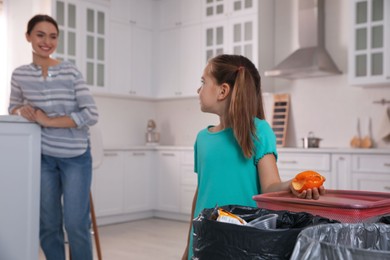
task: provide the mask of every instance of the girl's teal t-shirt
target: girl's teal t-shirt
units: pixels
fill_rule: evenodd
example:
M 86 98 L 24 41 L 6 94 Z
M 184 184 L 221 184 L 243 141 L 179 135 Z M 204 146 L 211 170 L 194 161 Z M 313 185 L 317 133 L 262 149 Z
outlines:
M 255 148 L 254 155 L 249 159 L 244 156 L 240 147 L 234 136 L 232 128 L 228 128 L 218 132 L 211 132 L 206 128 L 199 132 L 194 146 L 195 158 L 195 171 L 198 175 L 198 195 L 194 215 L 195 218 L 205 208 L 212 208 L 216 206 L 231 205 L 256 206 L 256 202 L 251 197 L 261 193 L 257 168 L 257 163 L 265 154 L 274 154 L 277 159 L 276 142 L 276 138 L 274 133 L 267 121 L 254 118 L 255 123 L 257 138 L 254 138 Z
M 210 132 L 207 128 L 202 130 L 198 133 L 194 147 L 195 159 L 194 171 L 198 174 L 198 194 L 193 218 L 198 216 L 203 209 L 208 208 L 214 208 L 216 205 L 221 206 L 226 205 L 257 206 L 252 196 L 262 193 L 261 192 L 257 170 L 257 163 L 265 154 L 274 154 L 277 160 L 276 138 L 274 133 L 267 121 L 256 118 L 254 119 L 256 130 L 257 138 L 254 139 L 255 149 L 254 155 L 249 159 L 244 157 L 241 149 L 234 136 L 232 128 L 228 128 L 218 132 Z M 192 242 L 193 238 L 191 234 L 190 239 L 190 247 L 188 259 L 192 259 Z

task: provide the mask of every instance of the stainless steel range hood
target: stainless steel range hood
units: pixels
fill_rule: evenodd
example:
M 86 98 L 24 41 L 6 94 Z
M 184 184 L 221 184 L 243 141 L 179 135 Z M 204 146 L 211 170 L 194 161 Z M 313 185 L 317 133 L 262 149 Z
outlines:
M 336 65 L 325 48 L 324 31 L 324 0 L 298 0 L 298 24 L 299 42 L 300 48 L 294 52 L 279 64 L 271 70 L 265 71 L 265 76 L 292 79 L 327 76 L 341 74 L 341 72 Z

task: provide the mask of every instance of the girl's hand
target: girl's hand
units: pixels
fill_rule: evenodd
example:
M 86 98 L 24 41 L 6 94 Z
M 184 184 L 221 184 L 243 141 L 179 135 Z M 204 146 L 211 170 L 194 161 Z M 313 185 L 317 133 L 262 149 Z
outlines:
M 292 186 L 290 182 L 290 189 L 291 191 L 296 197 L 304 199 L 312 199 L 317 200 L 321 197 L 320 196 L 325 194 L 325 190 L 324 186 L 320 186 L 319 188 L 315 188 L 304 190 L 301 192 L 297 192 Z
M 188 245 L 185 250 L 181 259 L 182 260 L 187 260 L 188 258 Z

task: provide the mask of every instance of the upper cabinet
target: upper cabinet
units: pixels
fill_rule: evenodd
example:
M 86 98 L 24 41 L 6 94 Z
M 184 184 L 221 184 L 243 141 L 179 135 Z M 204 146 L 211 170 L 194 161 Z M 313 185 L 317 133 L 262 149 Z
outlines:
M 111 14 L 111 20 L 117 22 L 130 23 L 138 26 L 138 27 L 151 29 L 153 25 L 153 2 L 150 0 L 111 0 L 110 8 Z
M 107 5 L 102 2 L 95 3 L 83 1 L 59 0 L 53 1 L 53 12 L 59 26 L 60 34 L 57 51 L 56 50 L 55 57 L 61 60 L 67 60 L 76 64 L 83 74 L 87 84 L 94 89 L 101 91 L 106 91 L 107 85 L 107 58 L 106 51 L 107 47 L 108 11 Z
M 159 20 L 158 24 L 160 29 L 165 29 L 174 28 L 178 26 L 186 25 L 197 24 L 201 21 L 201 2 L 198 0 L 165 0 L 160 2 L 159 9 L 159 14 L 158 16 Z
M 156 72 L 153 76 L 154 83 L 153 84 L 156 88 L 154 97 L 162 99 L 169 98 L 174 98 L 193 97 L 197 96 L 197 89 L 200 85 L 200 80 L 205 63 L 202 57 L 202 47 L 201 4 L 199 0 L 169 0 L 165 1 L 158 1 L 158 24 L 161 26 L 156 34 L 155 49 L 156 47 Z
M 273 25 L 274 5 L 273 0 L 202 0 L 202 29 L 203 49 L 202 58 L 203 62 L 207 62 L 211 58 L 220 54 L 233 54 L 242 55 L 248 58 L 253 62 L 260 72 L 261 77 L 265 69 L 273 66 Z M 263 87 L 272 87 L 273 79 L 262 77 L 262 83 Z
M 349 51 L 349 76 L 350 84 L 355 85 L 373 85 L 390 84 L 390 1 L 384 0 L 351 0 L 352 7 L 351 24 L 352 39 Z
M 109 94 L 138 98 L 151 98 L 152 52 L 152 31 L 151 27 L 152 21 L 152 1 L 139 1 L 117 0 L 112 0 L 110 8 L 111 12 L 110 19 L 110 47 L 108 51 L 109 55 L 109 86 L 110 84 Z
M 261 5 L 262 0 L 258 1 L 259 0 L 203 0 L 202 16 L 204 21 L 209 20 L 218 19 L 222 19 L 227 16 L 240 16 L 245 15 L 256 14 L 258 10 L 259 1 Z

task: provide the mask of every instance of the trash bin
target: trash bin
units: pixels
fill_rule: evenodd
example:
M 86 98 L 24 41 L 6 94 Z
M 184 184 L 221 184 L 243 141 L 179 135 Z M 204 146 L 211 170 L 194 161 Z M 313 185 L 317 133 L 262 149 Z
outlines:
M 220 207 L 225 210 L 238 216 L 249 223 L 259 217 L 271 214 L 277 214 L 276 229 L 261 229 L 248 225 L 239 225 L 228 223 L 220 222 L 211 219 L 213 208 L 203 210 L 193 221 L 193 250 L 194 254 L 193 259 L 204 260 L 227 260 L 232 259 L 236 260 L 251 259 L 289 259 L 294 248 L 298 234 L 305 228 L 319 224 L 338 223 L 338 221 L 332 220 L 304 212 L 299 213 L 284 211 L 277 211 L 254 207 L 247 207 L 235 205 L 229 205 Z
M 299 235 L 290 260 L 305 260 L 314 259 L 318 260 L 333 259 L 373 260 L 379 260 L 390 259 L 390 226 L 382 223 L 357 223 L 353 224 L 342 223 L 338 224 L 324 224 L 306 228 Z

